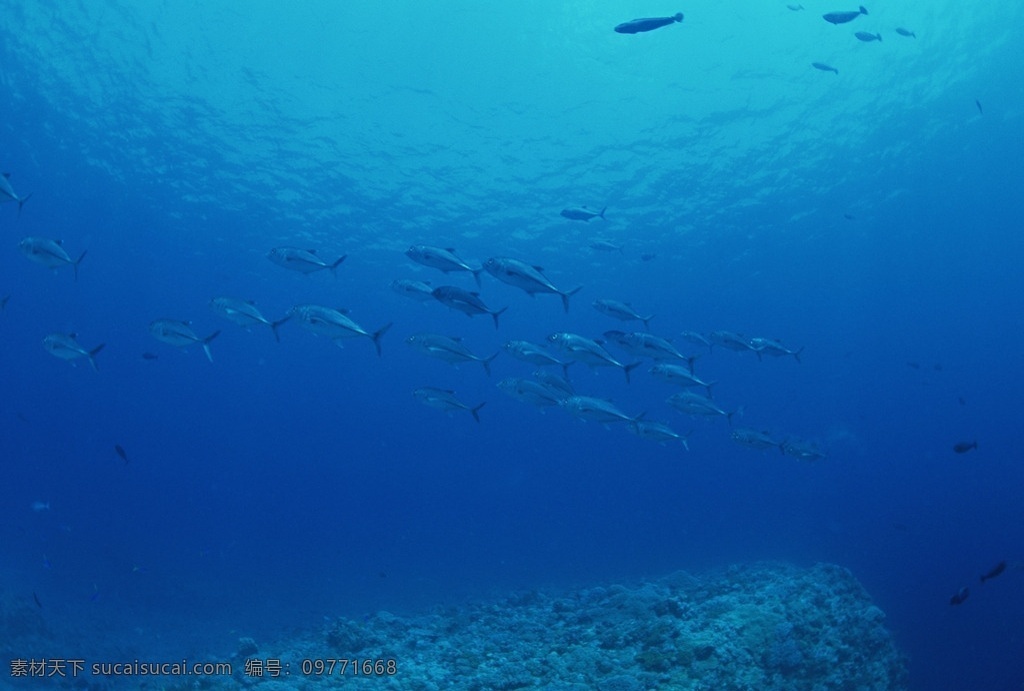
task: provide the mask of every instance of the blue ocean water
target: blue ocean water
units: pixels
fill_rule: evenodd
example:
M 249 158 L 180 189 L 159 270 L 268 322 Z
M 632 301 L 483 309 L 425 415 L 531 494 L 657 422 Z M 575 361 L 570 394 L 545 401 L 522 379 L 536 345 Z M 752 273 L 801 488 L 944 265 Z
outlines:
M 171 659 L 254 636 L 317 625 L 326 617 L 414 609 L 512 589 L 601 582 L 768 559 L 843 565 L 864 582 L 909 660 L 913 689 L 1021 688 L 1024 678 L 1020 401 L 1024 318 L 1022 166 L 1021 6 L 1006 3 L 879 6 L 845 26 L 825 23 L 819 2 L 676 6 L 602 2 L 450 3 L 444 8 L 392 0 L 374 3 L 7 2 L 0 13 L 1 168 L 24 203 L 0 211 L 0 416 L 0 576 L 6 592 L 38 598 L 49 627 L 87 629 L 112 649 L 130 644 Z M 738 425 L 816 441 L 829 457 L 812 463 L 736 445 L 725 420 L 686 418 L 663 402 L 673 389 L 638 368 L 628 386 L 620 371 L 572 365 L 576 390 L 689 433 L 689 451 L 518 403 L 494 385 L 535 369 L 501 353 L 490 377 L 474 362 L 455 367 L 407 348 L 403 340 L 422 331 L 458 336 L 476 353 L 489 356 L 509 340 L 642 328 L 612 320 L 590 306 L 599 297 L 627 301 L 653 318 L 650 329 L 697 354 L 679 332 L 731 330 L 803 348 L 800 362 L 714 348 L 694 365 Z M 389 284 L 404 278 L 477 290 L 470 274 L 442 274 L 402 254 L 420 243 L 454 248 L 473 265 L 503 255 L 539 265 L 562 291 L 583 285 L 565 314 L 556 295 L 530 296 L 483 273 L 481 297 L 502 314 L 501 324 L 402 297 Z M 276 341 L 264 326 L 247 331 L 214 315 L 208 302 L 219 295 L 254 301 L 271 320 L 306 302 L 337 307 L 371 332 L 390 322 L 379 359 L 367 339 L 348 339 L 342 349 L 288 321 Z M 189 320 L 200 337 L 218 331 L 209 363 L 198 346 L 181 350 L 153 339 L 147 325 L 158 318 Z M 348 255 L 336 273 L 297 274 L 267 261 L 277 246 L 313 247 L 325 260 Z M 22 257 L 17 244 L 29 235 L 58 239 L 81 266 L 51 271 Z M 71 333 L 96 354 L 97 371 L 53 358 L 40 343 L 53 332 Z M 453 390 L 481 416 L 425 408 L 411 394 L 424 385 Z M 610 30 L 622 20 L 683 10 L 684 22 L 633 37 Z M 607 206 L 606 220 L 568 221 L 561 208 Z M 1008 571 L 982 586 L 977 577 L 1003 559 Z M 957 608 L 948 599 L 967 584 L 972 596 Z M 882 42 L 858 42 L 857 30 L 882 33 Z M 953 444 L 978 440 L 978 449 L 956 455 Z

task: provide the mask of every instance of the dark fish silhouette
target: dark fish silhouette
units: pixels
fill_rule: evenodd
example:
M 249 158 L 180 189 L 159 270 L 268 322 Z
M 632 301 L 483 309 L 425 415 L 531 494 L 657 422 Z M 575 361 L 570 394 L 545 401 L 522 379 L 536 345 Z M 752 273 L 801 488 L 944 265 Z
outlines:
M 10 298 L 10 295 L 7 295 L 0 299 L 0 311 L 3 311 L 5 309 L 8 302 Z
M 1007 567 L 1007 563 L 1005 560 L 1000 562 L 988 572 L 985 574 L 980 576 L 980 580 L 983 584 L 987 580 L 997 577 L 1005 571 Z
M 153 360 L 158 359 L 158 355 L 149 351 L 142 353 L 141 357 L 145 360 Z
M 953 449 L 955 453 L 962 454 L 978 448 L 977 440 L 970 442 L 961 442 L 954 445 Z
M 954 606 L 962 604 L 968 597 L 970 593 L 968 587 L 964 586 L 953 596 L 950 599 L 949 603 Z
M 980 114 L 983 114 L 983 110 L 982 106 L 978 100 L 975 100 L 975 103 Z
M 860 6 L 858 11 L 832 12 L 824 14 L 823 18 L 828 22 L 836 25 L 850 22 L 852 21 L 862 14 L 867 15 L 868 13 L 864 6 Z
M 42 605 L 40 600 L 36 593 L 34 591 L 33 593 L 33 599 L 38 608 L 42 609 Z
M 635 34 L 650 31 L 673 24 L 673 23 L 682 22 L 684 17 L 682 13 L 676 13 L 675 15 L 667 17 L 645 18 L 634 19 L 620 24 L 613 28 L 615 32 L 625 34 Z
M 916 38 L 916 34 L 912 31 L 898 26 L 895 30 L 897 34 L 905 37 Z
M 881 33 L 875 33 L 873 34 L 869 32 L 860 31 L 855 33 L 857 39 L 863 42 L 882 41 Z
M 828 72 L 832 72 L 836 74 L 840 74 L 839 73 L 838 69 L 834 67 L 824 63 L 816 62 L 811 63 L 813 67 L 819 70 Z
M 129 461 L 128 457 L 123 447 L 119 444 L 115 444 L 114 449 L 118 456 L 123 460 L 126 465 Z

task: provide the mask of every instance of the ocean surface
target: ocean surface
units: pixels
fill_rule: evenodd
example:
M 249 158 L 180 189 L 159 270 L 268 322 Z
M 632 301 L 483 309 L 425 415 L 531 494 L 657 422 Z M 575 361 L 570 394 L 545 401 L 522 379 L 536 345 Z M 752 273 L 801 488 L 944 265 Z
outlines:
M 529 589 L 584 587 L 767 561 L 841 565 L 863 583 L 908 662 L 911 689 L 1020 689 L 1024 683 L 1024 471 L 1021 429 L 1024 326 L 1024 40 L 1024 4 L 880 3 L 845 25 L 823 21 L 823 12 L 856 8 L 816 0 L 736 3 L 490 2 L 16 2 L 3 0 L 0 11 L 0 167 L 9 184 L 0 212 L 0 594 L 35 610 L 65 656 L 171 659 L 235 650 L 240 635 L 266 639 L 383 611 L 402 613 Z M 497 382 L 539 369 L 504 352 L 508 340 L 545 344 L 554 332 L 604 340 L 609 354 L 633 371 L 575 363 L 567 370 L 577 395 L 607 399 L 634 422 L 580 421 L 555 405 L 542 410 L 506 395 Z M 593 309 L 598 298 L 627 302 L 687 357 L 729 417 L 685 415 L 665 402 L 677 391 L 603 333 L 646 330 Z M 410 259 L 405 250 L 417 244 L 453 249 L 474 270 L 494 256 L 531 264 L 568 299 L 526 292 L 488 273 L 441 272 Z M 398 294 L 390 284 L 400 278 L 476 291 L 501 322 Z M 291 308 L 309 303 L 340 310 L 369 334 L 391 324 L 378 341 L 316 335 Z M 453 337 L 491 365 L 445 363 L 405 343 L 423 332 Z M 695 345 L 683 331 L 775 339 L 800 357 Z M 210 308 L 218 296 L 253 302 L 279 329 L 234 324 Z M 187 321 L 207 346 L 178 347 L 155 338 L 149 325 L 159 319 Z M 279 246 L 308 250 L 335 268 L 302 274 L 267 259 Z M 59 240 L 68 260 L 51 269 L 25 256 L 24 238 Z M 612 31 L 619 22 L 681 11 L 684 21 L 633 36 Z M 412 393 L 423 386 L 448 390 L 479 414 L 424 406 Z M 42 345 L 48 334 L 73 334 L 88 356 L 64 361 Z M 687 441 L 656 442 L 629 433 L 639 422 L 664 422 Z M 736 429 L 767 431 L 778 446 L 758 450 L 735 442 Z M 559 212 L 584 206 L 605 216 L 573 221 Z M 780 448 L 804 443 L 824 457 L 808 460 Z M 1005 560 L 1005 572 L 981 584 L 978 577 Z

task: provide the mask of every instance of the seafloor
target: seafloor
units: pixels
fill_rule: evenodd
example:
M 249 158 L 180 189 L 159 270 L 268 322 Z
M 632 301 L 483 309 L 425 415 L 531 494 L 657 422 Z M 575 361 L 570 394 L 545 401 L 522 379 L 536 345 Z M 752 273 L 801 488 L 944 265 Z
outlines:
M 883 624 L 885 616 L 848 570 L 823 563 L 807 569 L 774 563 L 738 566 L 700 576 L 679 572 L 657 580 L 556 592 L 534 591 L 406 616 L 380 612 L 360 622 L 338 617 L 322 629 L 271 642 L 243 638 L 231 656 L 233 676 L 152 677 L 114 680 L 85 674 L 77 679 L 13 679 L 5 668 L 0 687 L 106 689 L 206 689 L 257 688 L 261 691 L 347 687 L 422 690 L 504 690 L 538 688 L 560 691 L 639 691 L 644 689 L 897 691 L 907 687 L 906 661 Z M 44 638 L 53 627 L 25 597 L 5 599 L 0 592 L 0 654 L 13 660 L 46 646 Z

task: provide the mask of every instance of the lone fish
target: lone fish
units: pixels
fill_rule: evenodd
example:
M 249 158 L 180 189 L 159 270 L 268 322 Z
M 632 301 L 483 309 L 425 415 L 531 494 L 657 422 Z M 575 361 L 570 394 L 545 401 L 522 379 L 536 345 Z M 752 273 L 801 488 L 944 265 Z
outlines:
M 858 11 L 850 11 L 832 12 L 824 14 L 823 17 L 827 22 L 837 25 L 847 23 L 852 21 L 862 14 L 867 16 L 868 12 L 864 6 L 859 6 Z
M 607 207 L 602 208 L 600 212 L 594 212 L 583 206 L 584 207 L 565 208 L 560 213 L 561 216 L 568 219 L 582 221 L 586 222 L 597 217 L 606 220 L 604 215 Z
M 816 62 L 811 63 L 813 67 L 819 70 L 828 72 L 832 72 L 838 75 L 839 73 L 838 69 L 834 67 L 824 63 Z
M 860 41 L 864 42 L 883 41 L 880 33 L 873 34 L 869 32 L 859 31 L 854 34 Z
M 997 577 L 1005 571 L 1007 567 L 1007 563 L 1005 560 L 1000 562 L 987 573 L 980 576 L 980 580 L 983 584 L 987 580 Z
M 962 442 L 956 443 L 953 447 L 954 452 L 960 454 L 966 453 L 972 450 L 976 450 L 978 448 L 978 444 L 976 440 L 972 442 Z
M 620 24 L 614 27 L 615 32 L 623 34 L 634 34 L 647 32 L 676 23 L 683 21 L 684 15 L 680 12 L 674 15 L 666 17 L 640 18 L 628 21 Z

